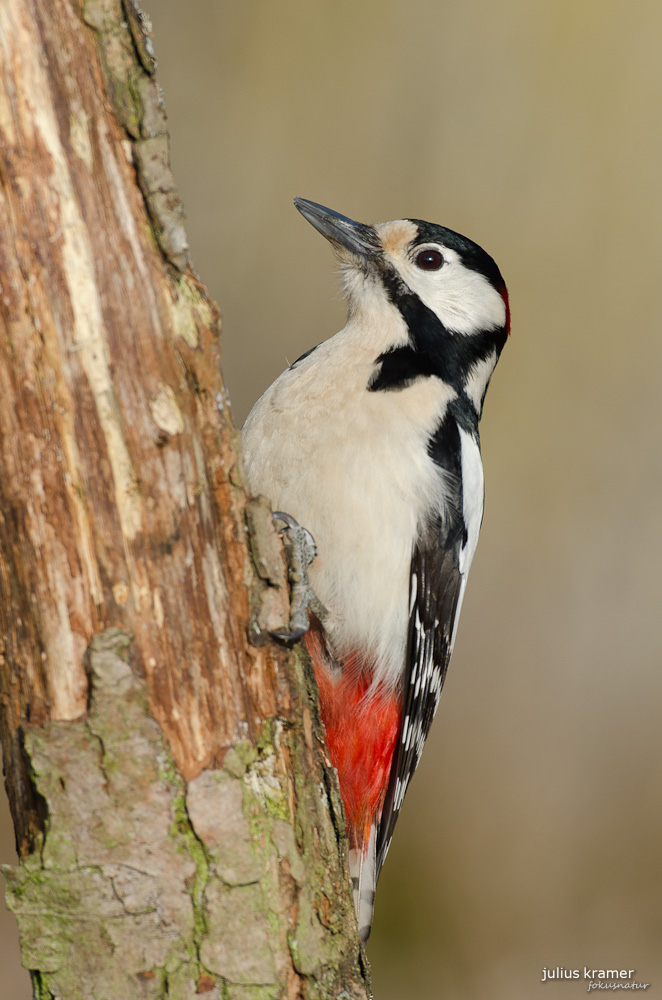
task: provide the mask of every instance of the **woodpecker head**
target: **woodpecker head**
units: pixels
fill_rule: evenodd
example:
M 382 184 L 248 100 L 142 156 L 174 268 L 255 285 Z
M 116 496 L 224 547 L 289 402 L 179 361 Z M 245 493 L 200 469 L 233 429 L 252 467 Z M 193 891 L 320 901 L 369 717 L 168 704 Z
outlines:
M 445 227 L 410 218 L 374 225 L 361 224 L 313 202 L 296 197 L 294 204 L 304 217 L 331 242 L 340 260 L 351 314 L 387 304 L 398 310 L 406 325 L 408 339 L 382 352 L 375 360 L 376 366 L 369 388 L 373 391 L 404 388 L 420 377 L 435 375 L 452 385 L 480 417 L 488 383 L 511 328 L 507 288 L 495 261 L 478 244 Z

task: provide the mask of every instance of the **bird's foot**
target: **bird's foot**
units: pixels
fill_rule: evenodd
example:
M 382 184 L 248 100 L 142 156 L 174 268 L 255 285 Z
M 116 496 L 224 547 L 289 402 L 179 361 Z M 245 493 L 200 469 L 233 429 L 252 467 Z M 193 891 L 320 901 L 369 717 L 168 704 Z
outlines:
M 307 571 L 317 554 L 315 541 L 311 533 L 286 512 L 274 511 L 273 516 L 285 549 L 288 563 L 288 577 L 290 585 L 290 613 L 289 628 L 269 631 L 273 637 L 284 643 L 292 643 L 303 637 L 309 629 L 310 623 L 308 613 L 310 609 L 322 623 L 328 614 L 309 583 Z M 277 526 L 280 521 L 283 527 Z

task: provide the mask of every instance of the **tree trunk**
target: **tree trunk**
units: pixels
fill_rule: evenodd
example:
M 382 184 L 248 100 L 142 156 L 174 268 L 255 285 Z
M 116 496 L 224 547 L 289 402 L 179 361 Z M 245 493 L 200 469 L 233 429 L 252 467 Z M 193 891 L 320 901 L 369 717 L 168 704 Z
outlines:
M 266 630 L 287 621 L 287 585 L 282 553 L 266 503 L 245 500 L 238 446 L 220 373 L 219 316 L 190 267 L 181 210 L 169 168 L 165 118 L 145 16 L 128 0 L 3 0 L 0 10 L 0 649 L 0 724 L 7 784 L 21 862 L 5 871 L 9 904 L 18 918 L 23 958 L 39 998 L 275 998 L 365 998 L 370 990 L 352 908 L 344 851 L 344 821 L 334 772 L 328 763 L 307 659 L 266 642 Z

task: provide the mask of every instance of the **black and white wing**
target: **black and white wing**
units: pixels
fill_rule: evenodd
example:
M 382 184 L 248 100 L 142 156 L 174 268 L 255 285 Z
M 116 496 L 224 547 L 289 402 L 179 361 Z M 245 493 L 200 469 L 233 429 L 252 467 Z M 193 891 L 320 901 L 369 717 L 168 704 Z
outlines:
M 379 827 L 377 850 L 377 872 L 381 871 L 409 782 L 418 765 L 439 701 L 451 654 L 466 581 L 482 518 L 483 504 L 482 465 L 477 437 L 463 431 L 453 422 L 452 428 L 440 427 L 432 453 L 443 471 L 445 487 L 439 515 L 417 543 L 412 555 L 410 573 L 410 607 L 403 695 L 403 721 L 399 741 L 394 754 L 389 783 Z
M 379 828 L 378 853 L 378 871 L 384 862 L 399 813 L 410 780 L 418 765 L 439 701 L 452 649 L 452 641 L 462 585 L 458 559 L 459 546 L 443 547 L 437 544 L 418 546 L 413 554 L 410 578 L 410 610 L 407 652 L 407 674 L 403 696 L 403 722 L 399 742 L 395 750 L 388 789 Z

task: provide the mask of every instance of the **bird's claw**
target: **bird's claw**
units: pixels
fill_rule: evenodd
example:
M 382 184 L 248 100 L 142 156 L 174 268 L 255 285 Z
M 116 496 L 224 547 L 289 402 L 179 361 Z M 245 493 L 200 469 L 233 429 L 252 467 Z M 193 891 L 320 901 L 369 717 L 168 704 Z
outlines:
M 272 637 L 284 643 L 293 643 L 304 637 L 310 625 L 308 614 L 309 608 L 320 618 L 325 617 L 326 611 L 309 584 L 307 572 L 317 553 L 316 545 L 312 534 L 298 523 L 292 516 L 284 512 L 274 511 L 273 516 L 275 522 L 281 521 L 284 527 L 278 529 L 287 555 L 290 587 L 290 614 L 289 629 L 270 630 Z

